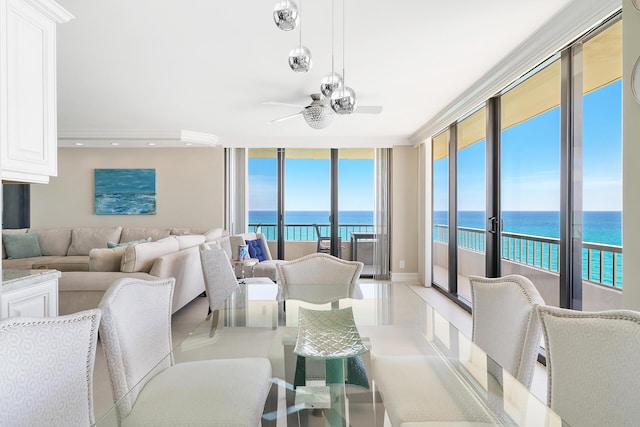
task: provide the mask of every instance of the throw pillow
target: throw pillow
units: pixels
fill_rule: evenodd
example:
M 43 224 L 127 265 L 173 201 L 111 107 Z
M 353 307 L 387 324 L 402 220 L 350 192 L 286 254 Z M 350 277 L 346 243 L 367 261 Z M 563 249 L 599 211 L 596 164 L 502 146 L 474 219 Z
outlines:
M 112 248 L 128 246 L 135 244 L 142 243 L 150 242 L 151 241 L 151 237 L 147 237 L 149 238 L 142 239 L 126 242 L 119 243 L 113 242 L 107 242 L 107 248 Z
M 248 247 L 250 257 L 258 259 L 261 262 L 267 260 L 265 253 L 261 238 L 255 240 L 247 240 L 245 241 Z
M 16 259 L 42 256 L 41 248 L 40 247 L 37 234 L 11 234 L 3 233 L 3 242 L 7 253 L 8 259 Z

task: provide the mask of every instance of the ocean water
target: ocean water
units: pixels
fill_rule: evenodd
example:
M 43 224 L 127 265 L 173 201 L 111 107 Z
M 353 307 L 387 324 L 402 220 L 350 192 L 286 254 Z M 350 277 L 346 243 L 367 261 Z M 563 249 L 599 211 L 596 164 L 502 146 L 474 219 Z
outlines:
M 551 211 L 504 211 L 503 216 L 503 231 L 506 232 L 553 238 L 558 238 L 560 233 L 560 213 Z M 588 242 L 622 246 L 622 211 L 584 211 L 583 216 L 583 241 Z M 459 211 L 458 226 L 481 229 L 485 229 L 486 217 L 485 213 L 481 211 Z M 448 220 L 446 211 L 434 211 L 434 224 L 448 225 Z

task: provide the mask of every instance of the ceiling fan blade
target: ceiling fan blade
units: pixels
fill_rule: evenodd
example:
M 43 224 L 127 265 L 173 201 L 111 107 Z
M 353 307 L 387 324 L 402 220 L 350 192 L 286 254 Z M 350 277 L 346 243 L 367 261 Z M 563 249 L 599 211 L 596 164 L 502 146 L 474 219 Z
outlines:
M 354 112 L 354 113 L 371 114 L 378 114 L 382 112 L 383 108 L 382 106 L 358 106 Z
M 302 111 L 297 113 L 269 121 L 268 123 L 271 124 L 280 122 L 294 117 L 302 115 Z
M 280 106 L 298 108 L 303 108 L 306 106 L 302 105 L 288 103 L 269 101 L 265 101 L 267 102 L 262 102 L 263 105 L 269 105 Z

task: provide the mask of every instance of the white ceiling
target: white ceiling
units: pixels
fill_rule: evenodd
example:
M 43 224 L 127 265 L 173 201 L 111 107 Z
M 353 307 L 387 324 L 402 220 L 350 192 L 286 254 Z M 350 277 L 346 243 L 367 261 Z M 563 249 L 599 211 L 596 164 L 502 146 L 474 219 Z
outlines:
M 380 146 L 409 143 L 409 136 L 438 114 L 571 1 L 567 0 L 401 0 L 391 1 L 351 0 L 347 1 L 346 40 L 346 81 L 356 91 L 360 105 L 383 105 L 382 114 L 337 116 L 329 127 L 320 131 L 309 127 L 301 116 L 271 125 L 267 121 L 296 112 L 294 108 L 262 104 L 267 100 L 308 105 L 308 95 L 318 91 L 321 77 L 331 70 L 331 0 L 302 0 L 303 44 L 309 47 L 313 56 L 313 68 L 308 74 L 293 73 L 287 65 L 288 52 L 298 44 L 298 31 L 282 32 L 273 24 L 272 13 L 276 0 L 221 1 L 217 0 L 58 0 L 76 19 L 58 27 L 58 128 L 61 146 L 69 146 L 76 140 L 83 140 L 87 146 L 109 145 L 110 140 L 123 142 L 121 146 L 142 145 L 156 137 L 160 144 L 190 141 L 200 146 L 217 142 L 227 146 L 279 146 L 283 145 Z M 342 68 L 341 1 L 336 0 L 336 68 Z

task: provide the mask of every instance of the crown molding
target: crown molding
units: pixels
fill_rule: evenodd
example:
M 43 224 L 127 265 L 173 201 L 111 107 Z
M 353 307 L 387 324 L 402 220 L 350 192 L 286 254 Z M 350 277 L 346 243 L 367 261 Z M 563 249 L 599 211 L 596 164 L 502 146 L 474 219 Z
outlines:
M 187 145 L 193 145 L 213 147 L 219 144 L 219 140 L 216 135 L 199 132 L 182 130 L 178 131 L 139 131 L 135 130 L 127 131 L 101 130 L 60 130 L 58 133 L 58 147 L 74 147 L 78 144 L 82 144 L 89 147 L 110 147 L 114 143 L 118 143 L 120 148 L 148 146 L 149 143 L 154 143 L 161 147 L 181 147 Z
M 481 78 L 470 88 L 448 105 L 410 136 L 411 143 L 415 145 L 425 142 L 432 136 L 480 105 L 539 64 L 600 23 L 621 8 L 622 0 L 575 0 L 570 3 L 537 31 L 528 38 Z
M 50 0 L 24 0 L 24 2 L 51 20 L 59 24 L 68 22 L 75 17 L 69 12 L 54 1 Z
M 281 137 L 275 137 L 271 136 L 267 137 L 258 136 L 248 137 L 229 137 L 221 138 L 221 143 L 224 147 L 245 148 L 271 148 L 275 147 L 284 148 L 389 148 L 400 145 L 412 145 L 408 137 L 396 136 L 359 137 L 339 136 L 328 136 L 311 136 L 297 137 L 293 136 Z

